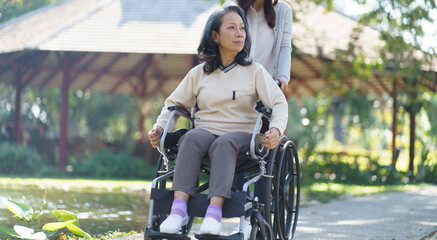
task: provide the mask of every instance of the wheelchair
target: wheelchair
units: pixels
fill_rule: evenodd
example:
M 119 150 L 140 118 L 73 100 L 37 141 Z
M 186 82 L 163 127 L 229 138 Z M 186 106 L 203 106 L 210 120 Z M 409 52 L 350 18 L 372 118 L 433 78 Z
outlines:
M 252 212 L 250 218 L 252 229 L 249 240 L 262 239 L 278 239 L 282 240 L 293 239 L 296 229 L 299 214 L 300 196 L 300 173 L 299 160 L 295 144 L 284 135 L 280 137 L 279 145 L 271 150 L 263 147 L 261 143 L 264 135 L 260 132 L 263 119 L 270 119 L 272 109 L 263 107 L 258 110 L 258 116 L 250 144 L 250 149 L 238 157 L 235 173 L 251 173 L 250 178 L 243 186 L 241 191 L 231 187 L 231 199 L 227 199 L 223 206 L 223 218 L 240 217 L 240 227 L 245 219 L 245 212 L 251 208 Z M 159 226 L 166 218 L 170 212 L 174 194 L 167 188 L 172 179 L 174 172 L 174 163 L 178 152 L 177 144 L 181 136 L 189 130 L 180 129 L 170 133 L 172 121 L 180 116 L 190 120 L 190 128 L 194 127 L 194 114 L 183 107 L 177 106 L 169 106 L 168 108 L 171 112 L 169 120 L 162 134 L 158 150 L 160 154 L 157 164 L 156 178 L 152 181 L 148 218 L 144 233 L 144 240 L 167 239 L 191 239 L 188 235 L 193 225 L 194 217 L 203 217 L 209 204 L 206 192 L 210 182 L 200 184 L 199 179 L 196 189 L 196 196 L 189 199 L 188 204 L 188 212 L 189 220 L 188 224 L 182 227 L 178 234 L 165 234 L 159 232 Z M 260 203 L 259 199 L 248 196 L 249 187 L 263 177 L 266 178 L 266 183 L 264 204 Z M 243 240 L 243 234 L 241 228 L 239 232 L 228 236 L 220 235 L 206 235 L 194 234 L 196 239 L 212 239 Z M 202 162 L 201 171 L 208 176 L 210 172 L 209 166 Z

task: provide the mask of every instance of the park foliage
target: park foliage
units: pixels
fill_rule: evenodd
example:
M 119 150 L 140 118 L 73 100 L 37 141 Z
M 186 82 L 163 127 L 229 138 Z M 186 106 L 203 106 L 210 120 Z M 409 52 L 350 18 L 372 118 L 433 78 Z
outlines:
M 357 27 L 352 35 L 347 49 L 337 51 L 335 60 L 351 62 L 344 70 L 337 69 L 333 64 L 325 74 L 329 81 L 334 82 L 332 92 L 339 93 L 335 96 L 324 96 L 318 95 L 297 100 L 290 99 L 290 117 L 287 135 L 298 143 L 303 163 L 303 171 L 309 176 L 326 176 L 321 172 L 335 173 L 336 181 L 349 180 L 357 182 L 378 178 L 375 182 L 385 180 L 391 183 L 391 175 L 400 177 L 392 182 L 402 181 L 407 164 L 410 128 L 409 123 L 412 113 L 421 124 L 416 126 L 415 171 L 418 180 L 437 182 L 437 126 L 431 123 L 437 122 L 437 94 L 430 92 L 424 92 L 423 80 L 435 81 L 436 75 L 427 70 L 436 56 L 436 49 L 423 49 L 424 24 L 432 22 L 430 12 L 436 10 L 436 3 L 432 0 L 417 1 L 409 0 L 380 0 L 374 9 L 360 16 Z M 140 151 L 140 156 L 146 156 L 147 161 L 154 163 L 156 156 L 147 143 L 138 144 L 138 121 L 141 104 L 132 96 L 70 90 L 69 132 L 75 134 L 78 142 L 83 142 L 89 138 L 100 139 L 106 147 L 69 153 L 69 174 L 91 177 L 141 177 L 151 176 L 136 169 L 144 167 L 139 159 L 131 156 Z M 0 172 L 4 174 L 50 175 L 56 174 L 57 156 L 56 135 L 59 130 L 60 90 L 51 88 L 40 89 L 29 87 L 24 90 L 22 116 L 26 125 L 34 127 L 27 133 L 30 139 L 27 146 L 14 146 L 10 131 L 8 140 L 2 135 Z M 361 89 L 350 88 L 342 83 L 343 76 L 357 77 L 366 82 L 375 70 L 390 70 L 392 79 L 400 79 L 409 88 L 399 91 L 395 99 L 398 103 L 397 127 L 399 163 L 394 170 L 387 167 L 391 163 L 390 148 L 390 141 L 387 130 L 391 128 L 393 99 L 388 95 L 379 96 L 362 93 Z M 35 9 L 56 2 L 52 0 L 6 0 L 1 3 L 1 12 L 0 21 L 7 21 Z M 360 38 L 364 26 L 375 27 L 381 34 L 381 40 L 387 44 L 379 50 L 379 57 L 369 61 L 357 43 Z M 0 122 L 13 122 L 14 96 L 14 87 L 2 85 L 0 89 Z M 162 106 L 163 96 L 155 96 L 147 101 L 150 107 L 145 120 L 146 129 L 150 129 Z M 325 152 L 360 155 L 358 164 L 346 157 L 340 157 L 331 163 L 322 157 Z M 324 4 L 328 10 L 333 10 L 333 0 L 315 0 L 315 2 Z M 349 172 L 360 171 L 358 175 L 344 176 L 345 167 Z M 45 139 L 39 139 L 40 128 L 44 131 Z M 110 170 L 109 163 L 117 167 L 118 171 Z M 294 49 L 291 57 L 297 57 L 298 49 Z M 357 0 L 357 4 L 366 4 L 367 0 Z M 53 140 L 45 142 L 44 147 L 37 145 L 47 139 Z M 340 131 L 334 130 L 337 123 L 341 126 Z M 381 176 L 381 172 L 387 172 L 386 179 Z M 415 57 L 417 52 L 422 53 L 420 58 Z M 342 106 L 340 112 L 336 106 Z M 360 179 L 360 175 L 368 175 Z M 129 175 L 129 170 L 135 173 Z

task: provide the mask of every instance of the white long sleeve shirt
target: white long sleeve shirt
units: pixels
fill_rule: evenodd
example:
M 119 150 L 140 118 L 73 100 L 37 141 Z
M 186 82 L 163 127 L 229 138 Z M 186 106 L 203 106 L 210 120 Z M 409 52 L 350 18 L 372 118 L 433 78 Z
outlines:
M 284 81 L 288 83 L 290 80 L 291 56 L 292 48 L 291 44 L 292 34 L 292 22 L 293 20 L 291 7 L 287 3 L 282 1 L 278 1 L 274 8 L 276 15 L 276 22 L 275 26 L 273 30 L 274 34 L 274 39 L 272 39 L 274 46 L 273 50 L 274 58 L 273 64 L 274 72 L 271 76 L 275 79 L 279 78 Z M 236 4 L 236 0 L 227 0 L 223 5 L 224 7 L 232 4 Z M 264 45 L 259 45 L 260 41 L 254 44 L 252 42 L 252 48 L 262 49 Z M 252 35 L 251 30 L 252 24 L 249 23 L 249 30 L 252 40 L 257 37 Z M 259 59 L 255 58 L 254 59 L 255 62 L 259 62 Z M 268 70 L 269 66 L 263 66 Z M 250 17 L 247 17 L 247 20 L 250 21 Z M 253 46 L 256 44 L 257 46 Z
M 203 71 L 203 63 L 188 71 L 189 72 L 172 94 L 165 100 L 165 104 L 159 116 L 155 125 L 164 128 L 168 120 L 170 113 L 166 108 L 171 105 L 179 105 L 189 109 L 193 108 L 197 102 L 199 110 L 195 113 L 195 127 L 207 130 L 214 134 L 219 135 L 234 132 L 241 132 L 252 133 L 257 119 L 257 113 L 255 108 L 257 100 L 261 100 L 265 106 L 272 108 L 272 116 L 270 122 L 270 128 L 274 127 L 278 128 L 280 132 L 284 132 L 287 124 L 288 116 L 288 104 L 283 94 L 280 89 L 272 79 L 269 73 L 259 63 L 253 63 L 248 66 L 242 66 L 235 63 L 228 66 L 217 69 L 208 75 Z
M 252 43 L 250 55 L 256 62 L 261 64 L 269 73 L 272 77 L 276 75 L 276 70 L 274 64 L 274 41 L 275 37 L 273 29 L 269 27 L 265 17 L 263 8 L 258 12 L 251 6 L 249 6 L 246 17 L 248 22 L 249 28 L 249 33 L 251 37 Z

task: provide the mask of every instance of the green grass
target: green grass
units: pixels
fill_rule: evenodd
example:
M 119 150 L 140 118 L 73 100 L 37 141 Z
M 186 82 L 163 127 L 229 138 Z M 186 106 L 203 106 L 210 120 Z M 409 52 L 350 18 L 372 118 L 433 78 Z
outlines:
M 314 183 L 314 184 L 302 186 L 301 191 L 303 194 L 303 201 L 308 201 L 314 199 L 322 203 L 328 202 L 332 199 L 337 199 L 344 195 L 359 196 L 363 196 L 381 193 L 394 192 L 400 192 L 417 188 L 421 186 L 425 186 L 425 184 L 415 185 L 374 185 L 370 186 L 362 185 L 342 184 L 336 183 Z
M 140 180 L 106 180 L 84 179 L 45 178 L 32 178 L 10 177 L 2 176 L 4 177 L 0 177 L 0 186 L 20 189 L 21 188 L 27 188 L 58 189 L 71 190 L 90 191 L 117 192 L 136 191 L 140 191 L 150 187 L 152 182 L 147 180 L 142 181 Z
M 0 186 L 12 188 L 29 188 L 58 189 L 84 191 L 120 192 L 133 191 L 139 191 L 150 188 L 152 181 L 150 180 L 117 180 L 113 179 L 109 180 L 95 179 L 76 179 L 54 178 L 29 178 L 0 176 Z M 387 192 L 399 192 L 419 187 L 424 185 L 374 185 L 370 186 L 366 185 L 358 185 L 334 183 L 314 183 L 309 185 L 304 185 L 301 187 L 302 197 L 302 201 L 316 200 L 320 202 L 325 203 L 332 199 L 337 199 L 343 195 L 362 196 Z

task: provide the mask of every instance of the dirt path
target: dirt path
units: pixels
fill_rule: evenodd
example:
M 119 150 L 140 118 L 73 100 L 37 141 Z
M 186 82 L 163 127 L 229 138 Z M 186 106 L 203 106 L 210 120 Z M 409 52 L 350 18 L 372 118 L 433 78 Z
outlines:
M 332 201 L 326 204 L 306 207 L 300 209 L 299 219 L 295 239 L 300 240 L 323 239 L 371 239 L 375 240 L 386 239 L 392 240 L 411 239 L 430 239 L 437 240 L 437 201 L 437 186 L 428 186 L 405 192 L 376 194 L 371 196 L 361 197 L 352 197 L 346 200 Z M 224 234 L 229 233 L 237 225 L 238 219 L 229 219 L 224 222 L 223 229 Z M 116 240 L 140 240 L 144 238 L 142 234 L 133 235 L 121 238 L 116 238 Z M 199 226 L 194 226 L 192 231 L 196 231 Z

